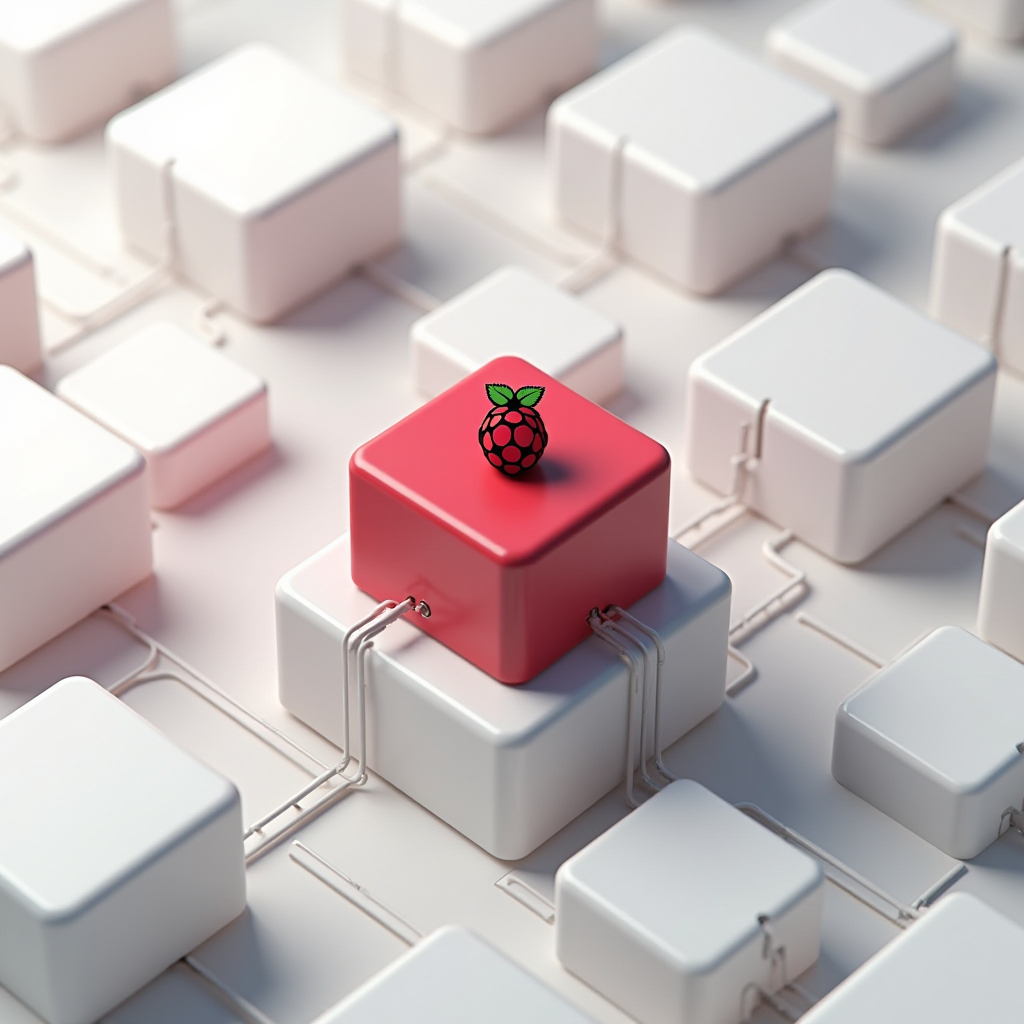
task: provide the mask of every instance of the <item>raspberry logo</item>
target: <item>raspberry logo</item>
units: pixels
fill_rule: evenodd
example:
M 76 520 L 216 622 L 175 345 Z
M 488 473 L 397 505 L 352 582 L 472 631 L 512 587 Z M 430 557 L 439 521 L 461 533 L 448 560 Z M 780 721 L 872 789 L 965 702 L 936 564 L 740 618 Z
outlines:
M 487 384 L 487 396 L 494 406 L 486 415 L 479 429 L 478 439 L 485 456 L 492 465 L 509 475 L 515 475 L 530 468 L 540 460 L 548 441 L 547 432 L 539 413 L 535 409 L 545 391 L 544 387 L 526 386 L 515 392 L 506 384 Z

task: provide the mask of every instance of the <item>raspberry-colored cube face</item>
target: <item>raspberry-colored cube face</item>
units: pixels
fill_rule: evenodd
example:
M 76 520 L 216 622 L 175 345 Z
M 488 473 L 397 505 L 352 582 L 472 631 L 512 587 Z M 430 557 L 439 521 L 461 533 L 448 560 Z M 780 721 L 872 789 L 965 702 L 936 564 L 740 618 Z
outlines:
M 351 456 L 350 473 L 352 572 L 355 584 L 378 600 L 413 595 L 431 605 L 432 617 L 416 620 L 417 625 L 498 680 L 511 684 L 528 681 L 589 635 L 586 617 L 592 607 L 632 603 L 661 583 L 666 569 L 670 460 L 664 447 L 519 358 L 503 357 L 492 361 L 361 447 Z M 543 459 L 513 476 L 496 467 L 482 452 L 481 421 L 492 407 L 486 385 L 498 381 L 546 388 L 540 411 L 548 438 Z

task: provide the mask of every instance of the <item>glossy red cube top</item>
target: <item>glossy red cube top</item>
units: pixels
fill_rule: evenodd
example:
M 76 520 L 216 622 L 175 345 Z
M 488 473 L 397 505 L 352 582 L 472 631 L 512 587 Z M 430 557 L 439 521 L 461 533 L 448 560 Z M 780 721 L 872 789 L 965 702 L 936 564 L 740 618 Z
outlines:
M 586 619 L 590 609 L 616 603 L 626 607 L 661 583 L 666 571 L 670 457 L 661 445 L 518 357 L 498 357 L 355 451 L 350 462 L 352 573 L 356 585 L 379 600 L 413 595 L 431 605 L 430 619 L 415 618 L 421 628 L 501 682 L 518 684 L 530 680 L 590 634 Z M 488 383 L 506 383 L 514 390 L 533 384 L 547 389 L 538 407 L 550 438 L 541 462 L 517 476 L 508 476 L 487 462 L 478 442 L 478 428 L 491 405 L 485 388 Z

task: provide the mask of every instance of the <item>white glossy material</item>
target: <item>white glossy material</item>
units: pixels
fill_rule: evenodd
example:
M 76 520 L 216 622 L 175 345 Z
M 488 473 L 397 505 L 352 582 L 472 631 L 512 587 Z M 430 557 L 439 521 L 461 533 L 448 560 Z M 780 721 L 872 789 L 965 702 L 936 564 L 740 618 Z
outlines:
M 343 55 L 348 70 L 399 93 L 455 128 L 469 133 L 492 133 L 508 126 L 591 73 L 597 64 L 598 35 L 594 0 L 347 0 L 343 2 Z
M 1024 375 L 1024 161 L 1016 163 L 945 210 L 938 219 L 933 260 L 930 303 L 932 314 L 963 334 L 993 349 L 1003 367 Z
M 900 0 L 819 0 L 799 9 L 772 28 L 767 39 L 769 52 L 780 66 L 830 94 L 840 107 L 840 130 L 862 141 L 880 145 L 893 143 L 949 104 L 953 98 L 956 35 L 948 25 Z
M 33 254 L 23 242 L 0 229 L 0 362 L 24 373 L 31 373 L 41 365 L 40 336 Z
M 133 448 L 12 369 L 0 366 L 0 631 L 0 669 L 4 669 L 146 577 L 151 571 L 151 529 L 144 459 Z
M 173 324 L 155 323 L 61 380 L 56 389 L 61 397 L 142 451 L 150 467 L 150 503 L 159 510 L 176 507 L 265 449 L 270 443 L 266 385 L 260 378 Z
M 1004 811 L 1024 803 L 1024 753 L 1017 748 L 1024 740 L 1024 666 L 960 627 L 939 628 L 883 669 L 839 707 L 836 720 L 831 772 L 836 780 L 951 856 L 962 860 L 975 857 L 999 836 Z
M 107 128 L 122 232 L 129 244 L 158 259 L 173 251 L 175 266 L 189 278 L 256 321 L 271 321 L 327 286 L 358 263 L 394 247 L 399 237 L 398 131 L 392 121 L 264 45 L 243 46 L 114 119 Z M 173 246 L 167 230 L 173 222 Z
M 826 218 L 831 197 L 836 109 L 829 97 L 756 61 L 704 30 L 686 28 L 668 33 L 610 67 L 557 100 L 548 114 L 548 137 L 557 211 L 567 222 L 615 242 L 621 251 L 685 288 L 714 294 L 776 253 L 788 238 L 806 233 Z
M 996 371 L 995 361 L 984 349 L 914 311 L 852 273 L 832 269 L 817 276 L 695 361 L 690 370 L 687 410 L 687 462 L 696 479 L 728 493 L 742 423 L 750 424 L 746 453 L 757 458 L 743 497 L 750 506 L 834 559 L 848 564 L 862 561 L 985 468 Z
M 447 926 L 430 935 L 336 1006 L 317 1019 L 313 1024 L 381 1024 L 407 1022 L 429 1024 L 587 1024 L 593 1020 L 473 933 L 457 926 Z
M 587 640 L 530 682 L 520 686 L 502 685 L 404 620 L 378 638 L 368 662 L 369 767 L 493 855 L 506 860 L 524 857 L 623 779 L 627 733 L 627 671 L 613 651 L 595 637 Z M 287 574 L 277 587 L 277 631 L 280 698 L 287 709 L 337 744 L 342 739 L 341 638 L 346 625 L 367 614 L 375 603 L 350 582 L 348 535 Z M 663 684 L 664 743 L 673 742 L 717 709 L 724 698 L 727 633 L 731 588 L 727 575 L 675 542 L 669 542 L 668 575 L 662 584 L 630 609 L 634 615 L 660 632 L 668 652 Z
M 993 524 L 988 532 L 982 578 L 978 622 L 978 632 L 981 637 L 1024 662 L 1024 501 L 1005 514 Z
M 417 388 L 431 396 L 437 395 L 480 366 L 500 355 L 518 355 L 593 401 L 601 403 L 616 394 L 624 384 L 622 327 L 574 296 L 521 268 L 506 266 L 415 322 L 410 335 L 413 373 Z
M 923 0 L 933 8 L 995 39 L 1007 42 L 1017 42 L 1024 39 L 1024 0 Z
M 792 979 L 815 963 L 819 953 L 824 873 L 818 864 L 697 783 L 688 780 L 673 783 L 563 864 L 556 877 L 556 954 L 563 965 L 643 1024 L 738 1024 L 757 1001 L 747 989 L 753 984 L 774 992 L 785 982 L 779 961 L 773 965 L 771 948 L 784 947 L 787 978 Z
M 801 1019 L 801 1024 L 924 1024 L 958 1024 L 999 1021 L 1019 999 L 1019 970 L 1024 951 L 1024 929 L 972 895 L 957 892 L 948 896 L 850 976 Z
M 51 1024 L 90 1024 L 241 913 L 246 901 L 239 793 L 230 782 L 175 746 L 153 727 L 91 680 L 78 677 L 64 680 L 0 722 L 0 818 L 10 824 L 0 831 L 0 981 Z
M 42 142 L 59 142 L 88 130 L 174 78 L 176 59 L 170 0 L 0 0 L 0 99 L 16 130 Z

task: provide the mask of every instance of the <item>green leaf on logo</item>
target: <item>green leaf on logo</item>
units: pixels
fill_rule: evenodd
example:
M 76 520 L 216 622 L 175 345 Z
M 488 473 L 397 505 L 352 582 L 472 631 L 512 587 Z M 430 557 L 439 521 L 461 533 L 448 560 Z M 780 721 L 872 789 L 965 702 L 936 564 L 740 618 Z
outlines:
M 489 399 L 496 406 L 501 406 L 507 404 L 516 396 L 509 386 L 502 384 L 487 384 L 486 388 Z
M 515 396 L 523 406 L 532 407 L 538 404 L 545 391 L 544 387 L 528 386 L 519 389 L 515 394 Z

